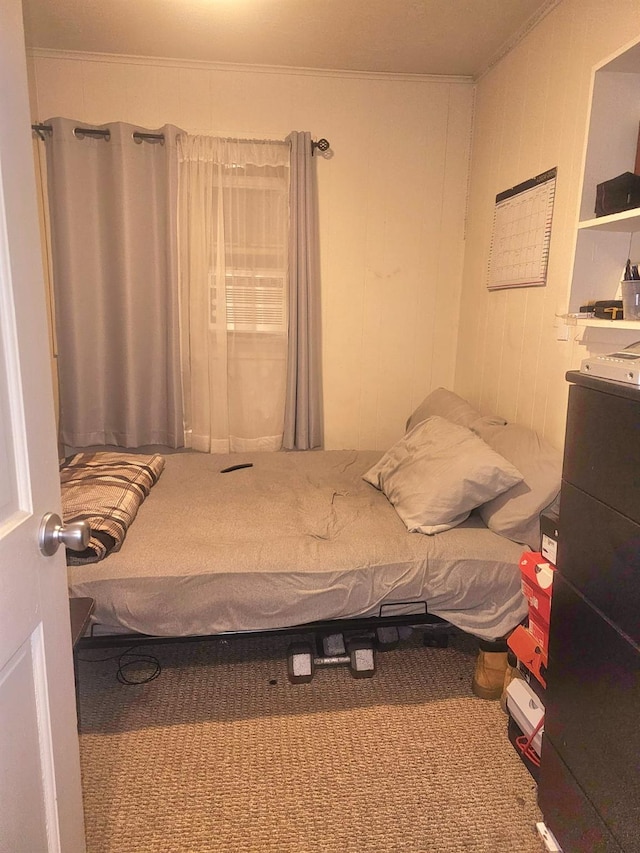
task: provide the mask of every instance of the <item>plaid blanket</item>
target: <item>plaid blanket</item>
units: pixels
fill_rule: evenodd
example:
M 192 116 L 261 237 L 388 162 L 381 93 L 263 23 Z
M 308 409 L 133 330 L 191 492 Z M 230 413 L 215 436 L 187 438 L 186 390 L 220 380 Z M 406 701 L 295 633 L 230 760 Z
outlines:
M 63 518 L 65 523 L 86 519 L 91 529 L 90 545 L 82 552 L 67 551 L 67 564 L 75 565 L 99 561 L 120 548 L 141 504 L 157 481 L 164 467 L 165 461 L 159 454 L 147 455 L 122 454 L 113 452 L 79 453 L 64 460 L 60 468 Z

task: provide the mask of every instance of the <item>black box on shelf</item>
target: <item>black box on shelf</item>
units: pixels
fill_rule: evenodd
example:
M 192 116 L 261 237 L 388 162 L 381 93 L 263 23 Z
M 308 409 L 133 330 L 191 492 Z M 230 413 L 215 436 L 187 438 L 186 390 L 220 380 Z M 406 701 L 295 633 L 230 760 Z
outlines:
M 622 300 L 600 300 L 595 302 L 593 310 L 594 317 L 598 319 L 615 320 L 624 320 L 623 305 Z
M 630 172 L 626 172 L 616 177 L 597 185 L 595 211 L 596 217 L 613 214 L 635 208 L 640 206 L 640 176 Z
M 559 515 L 557 511 L 551 510 L 546 510 L 540 514 L 541 544 L 541 552 L 544 558 L 555 566 L 557 559 L 557 551 L 559 535 Z

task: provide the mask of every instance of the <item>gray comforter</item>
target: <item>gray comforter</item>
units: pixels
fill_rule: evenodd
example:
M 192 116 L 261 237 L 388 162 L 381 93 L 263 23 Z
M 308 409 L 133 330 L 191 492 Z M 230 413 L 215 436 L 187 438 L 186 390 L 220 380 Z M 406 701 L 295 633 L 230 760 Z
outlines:
M 101 632 L 136 632 L 164 636 L 206 635 L 228 631 L 272 629 L 324 619 L 377 615 L 395 602 L 427 601 L 429 611 L 470 633 L 487 638 L 501 637 L 524 617 L 527 607 L 520 588 L 519 558 L 523 547 L 490 532 L 476 515 L 454 529 L 431 536 L 409 533 L 384 494 L 363 480 L 361 475 L 382 455 L 377 452 L 349 451 L 236 454 L 232 456 L 179 453 L 166 456 L 164 472 L 139 510 L 120 550 L 99 563 L 69 567 L 70 594 L 96 598 L 94 621 Z M 221 474 L 222 468 L 239 463 L 253 463 L 250 467 Z

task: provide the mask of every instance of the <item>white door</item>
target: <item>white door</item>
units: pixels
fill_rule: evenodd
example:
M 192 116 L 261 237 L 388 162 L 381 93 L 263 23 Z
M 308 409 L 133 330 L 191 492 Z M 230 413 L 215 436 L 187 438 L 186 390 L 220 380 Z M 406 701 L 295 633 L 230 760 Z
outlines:
M 26 65 L 20 0 L 2 0 L 0 34 L 0 853 L 77 853 L 85 849 L 71 644 L 64 550 L 51 557 L 42 556 L 37 545 L 40 519 L 47 511 L 61 512 L 46 313 L 38 227 L 27 90 Z

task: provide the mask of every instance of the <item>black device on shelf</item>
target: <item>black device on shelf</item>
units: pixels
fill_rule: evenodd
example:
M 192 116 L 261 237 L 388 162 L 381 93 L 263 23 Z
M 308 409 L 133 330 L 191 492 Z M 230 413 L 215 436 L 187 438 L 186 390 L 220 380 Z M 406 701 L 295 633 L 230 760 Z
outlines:
M 596 185 L 596 200 L 595 211 L 596 217 L 613 214 L 640 207 L 640 176 L 631 172 L 626 172 L 616 177 Z

